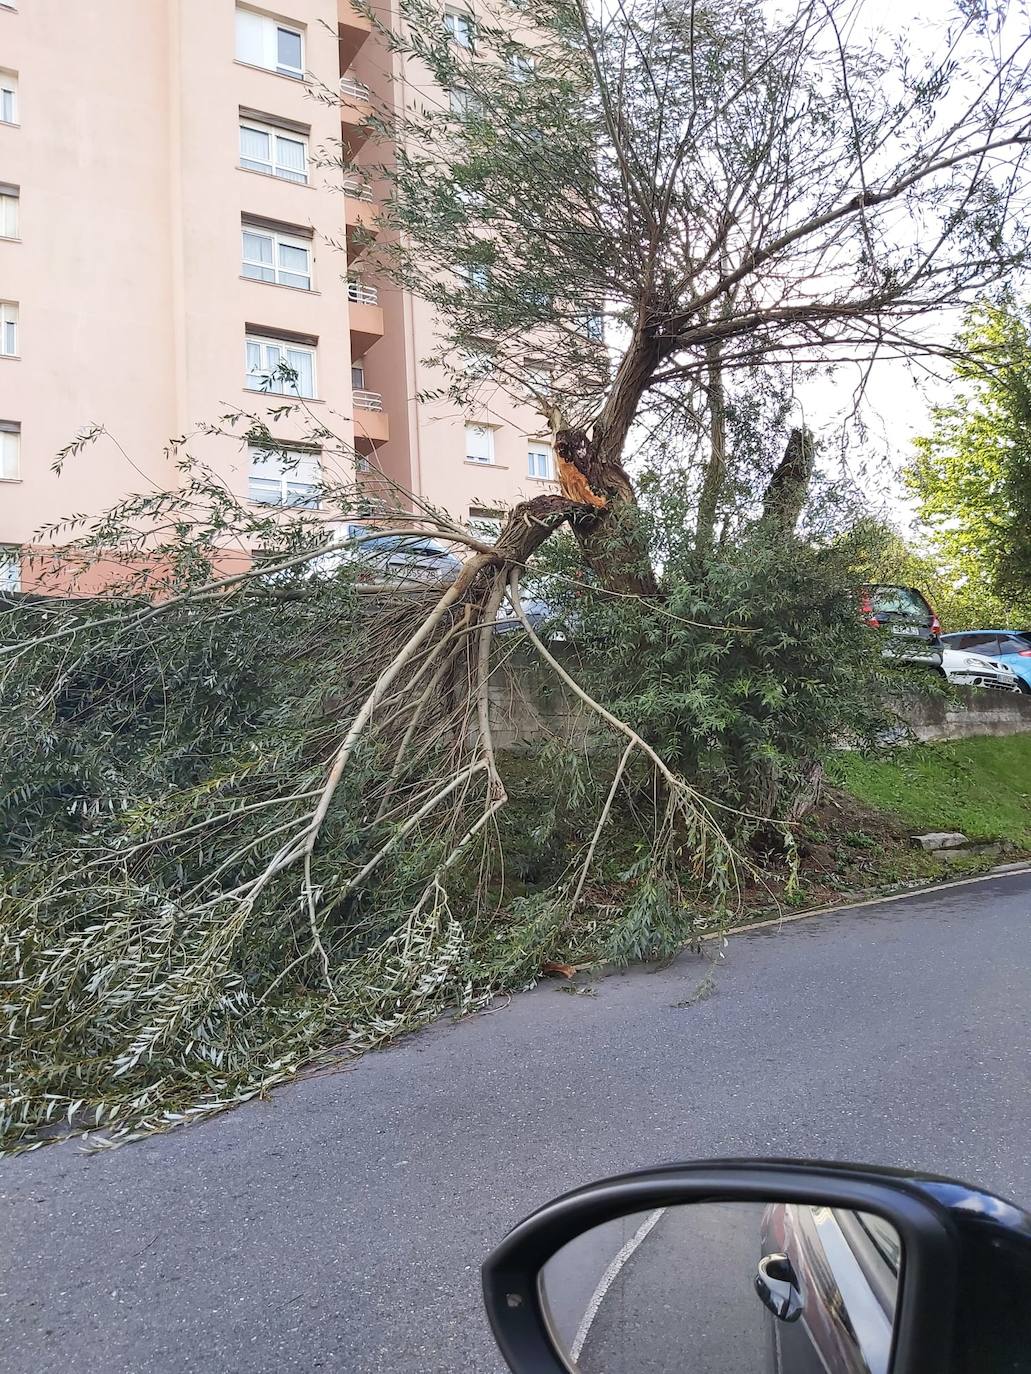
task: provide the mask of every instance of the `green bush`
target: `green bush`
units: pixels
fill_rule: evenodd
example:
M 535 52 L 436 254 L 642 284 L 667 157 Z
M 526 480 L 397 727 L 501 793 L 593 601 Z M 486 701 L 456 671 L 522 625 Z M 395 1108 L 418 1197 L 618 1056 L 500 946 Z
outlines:
M 569 638 L 577 676 L 594 695 L 629 724 L 720 807 L 738 835 L 753 834 L 763 819 L 789 819 L 812 785 L 813 771 L 840 743 L 873 741 L 886 725 L 885 694 L 909 676 L 884 664 L 881 639 L 862 624 L 848 580 L 851 554 L 847 539 L 825 547 L 794 540 L 789 547 L 772 547 L 756 537 L 716 553 L 701 569 L 693 560 L 689 543 L 669 555 L 664 572 L 665 595 L 654 604 L 608 594 L 583 577 L 573 549 L 557 540 L 546 554 L 551 566 L 535 585 Z

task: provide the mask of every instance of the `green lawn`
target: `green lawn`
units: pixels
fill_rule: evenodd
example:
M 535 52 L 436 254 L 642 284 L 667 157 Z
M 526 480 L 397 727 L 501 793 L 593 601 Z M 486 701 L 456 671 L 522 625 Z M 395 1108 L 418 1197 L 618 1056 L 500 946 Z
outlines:
M 1024 848 L 1031 848 L 1031 733 L 997 738 L 985 737 L 901 748 L 891 754 L 872 757 L 843 753 L 835 757 L 828 770 L 832 779 L 868 806 L 897 814 L 914 831 L 957 830 L 976 840 L 1009 840 Z

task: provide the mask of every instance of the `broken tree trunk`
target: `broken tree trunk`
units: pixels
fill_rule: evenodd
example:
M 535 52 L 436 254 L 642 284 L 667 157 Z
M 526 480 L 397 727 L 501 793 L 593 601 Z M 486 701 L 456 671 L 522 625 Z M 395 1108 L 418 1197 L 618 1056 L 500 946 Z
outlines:
M 558 473 L 563 495 L 577 504 L 578 512 L 569 522 L 589 564 L 604 586 L 610 590 L 650 597 L 658 595 L 658 587 L 641 525 L 634 491 L 627 473 L 619 462 L 605 456 L 603 442 L 582 429 L 564 429 L 556 433 L 555 446 Z
M 806 429 L 793 429 L 789 437 L 784 456 L 771 478 L 764 497 L 763 511 L 759 524 L 760 531 L 776 538 L 791 538 L 794 534 L 807 497 L 815 466 L 815 445 L 811 432 Z

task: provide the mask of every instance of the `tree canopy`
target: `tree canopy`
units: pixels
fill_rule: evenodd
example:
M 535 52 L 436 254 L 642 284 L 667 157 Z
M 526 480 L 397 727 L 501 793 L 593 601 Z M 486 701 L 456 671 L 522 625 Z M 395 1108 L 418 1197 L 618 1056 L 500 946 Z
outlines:
M 863 7 L 837 0 L 806 0 L 780 9 L 720 0 L 674 8 L 654 0 L 592 7 L 575 0 L 530 0 L 475 20 L 460 43 L 452 40 L 431 0 L 402 0 L 400 25 L 385 36 L 406 62 L 405 100 L 380 126 L 397 150 L 383 170 L 393 189 L 387 222 L 397 232 L 378 249 L 379 266 L 433 302 L 439 326 L 442 387 L 460 400 L 497 386 L 536 405 L 557 432 L 585 433 L 581 444 L 558 441 L 559 457 L 587 472 L 599 496 L 619 507 L 628 500 L 621 473 L 629 435 L 680 417 L 687 444 L 703 455 L 698 542 L 708 545 L 726 479 L 728 396 L 749 372 L 916 356 L 943 350 L 931 322 L 938 313 L 1007 280 L 1028 254 L 1027 175 L 1031 42 L 1007 4 L 962 7 L 913 33 L 884 34 L 864 27 Z
M 1001 603 L 1024 602 L 1031 596 L 1031 320 L 1026 309 L 1010 301 L 980 303 L 969 311 L 958 344 L 959 355 L 953 367 L 953 399 L 931 409 L 932 432 L 916 440 L 916 456 L 907 473 L 908 484 L 917 499 L 920 514 L 955 573 Z

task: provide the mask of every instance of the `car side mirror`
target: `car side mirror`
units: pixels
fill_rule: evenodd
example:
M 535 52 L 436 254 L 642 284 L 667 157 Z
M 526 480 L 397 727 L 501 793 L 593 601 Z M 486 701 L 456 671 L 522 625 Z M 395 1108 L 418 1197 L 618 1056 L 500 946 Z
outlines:
M 496 1341 L 514 1374 L 654 1374 L 675 1368 L 725 1374 L 767 1369 L 782 1374 L 985 1374 L 1031 1368 L 1031 1217 L 1001 1199 L 946 1179 L 865 1167 L 773 1161 L 714 1161 L 643 1171 L 591 1185 L 549 1203 L 514 1229 L 482 1266 L 485 1301 Z

